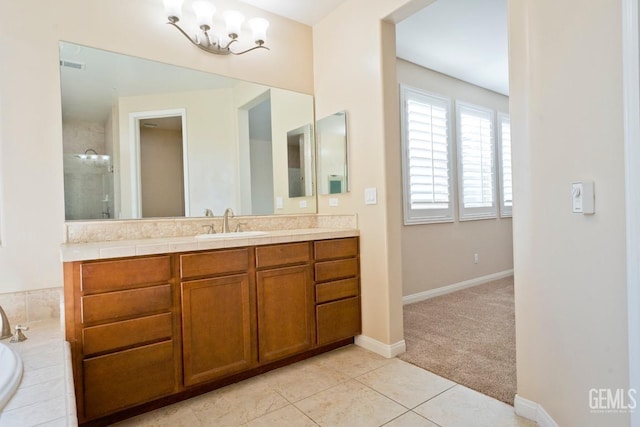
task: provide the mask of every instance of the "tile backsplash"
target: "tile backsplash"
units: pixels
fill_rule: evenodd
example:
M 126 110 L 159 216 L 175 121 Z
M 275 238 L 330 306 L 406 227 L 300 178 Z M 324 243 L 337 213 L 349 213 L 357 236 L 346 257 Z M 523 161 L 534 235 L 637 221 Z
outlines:
M 4 310 L 12 327 L 18 324 L 28 323 L 56 319 L 60 319 L 60 308 L 62 301 L 63 288 L 56 288 L 42 289 L 0 294 L 0 305 Z
M 198 218 L 179 218 L 136 220 L 80 221 L 70 221 L 65 224 L 65 243 L 83 243 L 156 238 L 193 236 L 206 232 L 206 226 L 213 225 L 218 233 L 222 228 L 222 219 L 218 217 L 213 218 L 202 217 Z M 291 230 L 317 228 L 352 229 L 357 228 L 357 220 L 356 215 L 340 215 L 304 214 L 301 215 L 242 216 L 230 219 L 230 226 L 232 230 L 240 223 L 243 231 L 262 231 Z

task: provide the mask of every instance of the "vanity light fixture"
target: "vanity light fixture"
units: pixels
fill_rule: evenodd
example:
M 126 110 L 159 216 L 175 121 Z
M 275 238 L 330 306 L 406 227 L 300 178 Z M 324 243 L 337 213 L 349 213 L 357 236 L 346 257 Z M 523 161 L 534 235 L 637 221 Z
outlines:
M 231 50 L 232 45 L 238 42 L 244 16 L 236 11 L 227 11 L 221 14 L 227 28 L 223 30 L 213 31 L 213 16 L 216 11 L 215 7 L 209 0 L 194 0 L 192 4 L 196 17 L 196 22 L 199 29 L 193 37 L 189 36 L 186 31 L 178 25 L 182 15 L 182 7 L 185 0 L 163 0 L 168 18 L 168 24 L 173 26 L 193 44 L 199 48 L 207 52 L 220 55 L 240 55 L 258 49 L 270 49 L 264 45 L 266 38 L 266 33 L 269 23 L 266 19 L 260 18 L 249 19 L 248 24 L 252 31 L 252 38 L 256 46 L 240 51 Z

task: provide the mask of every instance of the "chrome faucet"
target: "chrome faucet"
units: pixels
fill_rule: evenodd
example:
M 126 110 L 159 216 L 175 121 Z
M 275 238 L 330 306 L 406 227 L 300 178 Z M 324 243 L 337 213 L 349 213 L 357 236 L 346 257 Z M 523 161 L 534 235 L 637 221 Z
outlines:
M 229 218 L 233 218 L 234 216 L 233 210 L 231 208 L 227 208 L 224 213 L 223 218 L 223 233 L 228 233 L 230 232 L 229 223 Z
M 10 324 L 7 317 L 5 312 L 4 311 L 0 305 L 0 340 L 8 338 L 12 336 Z

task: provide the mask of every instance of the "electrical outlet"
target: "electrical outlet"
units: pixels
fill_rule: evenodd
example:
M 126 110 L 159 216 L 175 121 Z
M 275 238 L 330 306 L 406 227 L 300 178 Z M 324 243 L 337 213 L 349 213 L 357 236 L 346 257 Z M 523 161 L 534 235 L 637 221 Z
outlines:
M 339 206 L 339 202 L 338 198 L 329 198 L 329 206 L 331 207 L 335 207 Z
M 477 253 L 475 253 L 474 256 L 474 264 L 478 264 L 479 260 L 479 257 Z

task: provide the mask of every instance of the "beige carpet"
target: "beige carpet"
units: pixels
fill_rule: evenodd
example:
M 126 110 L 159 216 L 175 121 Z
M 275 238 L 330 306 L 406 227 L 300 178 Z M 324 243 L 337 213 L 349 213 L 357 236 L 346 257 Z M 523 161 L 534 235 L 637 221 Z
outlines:
M 512 405 L 516 390 L 515 331 L 513 277 L 510 277 L 405 306 L 404 311 L 404 323 L 407 352 L 399 357 L 404 360 L 451 380 Z

